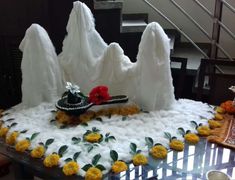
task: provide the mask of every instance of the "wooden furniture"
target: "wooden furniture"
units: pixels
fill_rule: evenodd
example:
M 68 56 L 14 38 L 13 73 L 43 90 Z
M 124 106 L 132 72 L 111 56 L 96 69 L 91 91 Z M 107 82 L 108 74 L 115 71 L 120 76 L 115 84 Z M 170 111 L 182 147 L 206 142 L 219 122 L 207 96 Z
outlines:
M 178 63 L 179 64 L 180 64 L 179 68 L 171 68 L 172 69 L 173 83 L 175 90 L 175 95 L 176 99 L 178 99 L 182 97 L 183 89 L 184 89 L 184 85 L 186 74 L 187 62 L 187 58 L 173 57 L 171 57 L 171 64 L 173 63 L 177 63 L 173 65 L 175 66 L 173 67 L 176 67 Z
M 235 84 L 235 61 L 226 60 L 222 59 L 218 60 L 212 59 L 202 59 L 201 62 L 198 79 L 197 95 L 197 99 L 206 101 L 211 104 L 218 105 L 222 102 L 226 100 L 233 100 L 234 96 L 234 93 L 227 89 L 231 86 Z M 203 95 L 207 95 L 207 99 L 203 99 Z

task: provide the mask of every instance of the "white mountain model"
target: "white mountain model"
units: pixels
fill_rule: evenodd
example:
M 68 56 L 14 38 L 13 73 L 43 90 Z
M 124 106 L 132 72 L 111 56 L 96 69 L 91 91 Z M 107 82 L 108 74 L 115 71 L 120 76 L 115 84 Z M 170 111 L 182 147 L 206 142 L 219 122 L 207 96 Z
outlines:
M 139 104 L 142 109 L 149 110 L 169 109 L 175 100 L 174 95 L 174 88 L 172 82 L 170 67 L 170 41 L 160 25 L 154 22 L 149 24 L 144 32 L 139 46 L 139 50 L 136 63 L 132 63 L 128 57 L 124 55 L 122 48 L 116 43 L 106 44 L 97 31 L 95 30 L 94 19 L 92 14 L 88 7 L 83 3 L 79 1 L 75 2 L 68 22 L 67 29 L 68 34 L 64 40 L 62 53 L 58 57 L 63 72 L 59 76 L 55 77 L 55 73 L 45 75 L 50 79 L 56 79 L 60 85 L 61 79 L 57 79 L 63 74 L 65 80 L 79 85 L 83 93 L 88 94 L 92 88 L 98 85 L 104 85 L 108 86 L 111 95 L 116 95 L 123 94 L 128 95 L 130 99 Z M 36 64 L 40 62 L 34 60 L 38 59 L 37 48 L 36 46 L 35 49 L 31 49 L 31 52 L 23 51 L 25 57 L 28 52 L 31 56 L 31 61 Z M 37 74 L 33 73 L 36 76 L 45 71 L 44 67 L 36 66 L 39 68 Z M 46 52 L 51 51 L 51 54 L 54 54 L 54 48 L 44 49 L 46 48 L 41 48 L 41 50 Z M 22 68 L 23 74 L 31 75 L 27 69 Z M 22 88 L 23 98 L 28 91 Z M 44 66 L 47 66 L 47 60 L 43 59 L 41 64 L 45 63 Z M 58 64 L 52 66 L 57 69 L 61 69 Z M 47 42 L 51 43 L 48 37 Z M 32 44 L 37 42 L 32 40 Z M 29 68 L 33 71 L 33 66 Z M 43 88 L 42 91 L 49 88 Z M 51 84 L 47 83 L 50 88 Z M 38 82 L 39 84 L 44 82 Z

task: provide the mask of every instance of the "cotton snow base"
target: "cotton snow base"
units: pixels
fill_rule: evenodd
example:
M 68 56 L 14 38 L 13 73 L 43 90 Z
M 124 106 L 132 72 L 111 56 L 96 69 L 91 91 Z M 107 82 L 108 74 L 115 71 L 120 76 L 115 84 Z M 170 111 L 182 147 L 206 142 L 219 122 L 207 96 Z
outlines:
M 78 126 L 61 129 L 57 127 L 55 123 L 51 122 L 55 115 L 56 114 L 51 111 L 55 109 L 54 104 L 44 103 L 34 108 L 26 109 L 19 105 L 7 111 L 9 114 L 2 117 L 5 122 L 3 126 L 7 126 L 16 121 L 17 125 L 13 126 L 8 133 L 9 134 L 14 131 L 18 131 L 27 130 L 27 132 L 18 137 L 17 141 L 30 137 L 33 133 L 40 132 L 40 134 L 33 140 L 29 149 L 35 148 L 39 142 L 44 142 L 51 137 L 55 141 L 48 148 L 45 154 L 46 156 L 54 152 L 58 152 L 59 148 L 64 145 L 68 145 L 68 150 L 60 160 L 60 164 L 61 168 L 65 164 L 64 160 L 72 157 L 75 152 L 82 151 L 77 161 L 80 167 L 92 162 L 90 161 L 96 154 L 100 153 L 102 157 L 98 163 L 104 165 L 106 169 L 103 173 L 106 173 L 110 170 L 112 161 L 110 157 L 110 150 L 114 150 L 118 152 L 120 159 L 130 163 L 132 156 L 130 153 L 130 143 L 135 143 L 144 155 L 148 156 L 148 149 L 145 143 L 145 137 L 151 137 L 155 143 L 160 143 L 166 147 L 168 147 L 168 141 L 164 136 L 164 132 L 170 132 L 174 136 L 183 141 L 182 137 L 177 130 L 179 127 L 196 132 L 190 121 L 206 124 L 208 119 L 213 118 L 212 108 L 206 104 L 186 99 L 181 99 L 176 101 L 171 110 L 165 111 L 166 110 L 145 112 L 124 118 L 121 116 L 115 115 L 110 118 L 108 117 L 102 117 L 102 122 L 94 120 L 89 122 L 87 126 Z M 84 141 L 77 144 L 73 144 L 72 137 L 78 137 L 82 138 L 85 132 L 92 129 L 93 126 L 100 130 L 100 133 L 104 135 L 108 133 L 116 138 L 116 141 L 111 141 L 107 142 L 103 141 L 96 146 L 92 151 L 88 152 Z M 77 174 L 84 176 L 85 172 L 81 168 Z M 15 120 L 6 121 L 11 118 Z

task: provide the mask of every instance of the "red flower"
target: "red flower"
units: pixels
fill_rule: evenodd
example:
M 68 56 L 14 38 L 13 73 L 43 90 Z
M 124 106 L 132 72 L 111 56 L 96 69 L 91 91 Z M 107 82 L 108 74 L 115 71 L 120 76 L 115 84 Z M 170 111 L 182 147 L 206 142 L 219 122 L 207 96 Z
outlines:
M 98 105 L 109 100 L 111 98 L 108 92 L 108 87 L 104 86 L 98 86 L 94 88 L 93 88 L 89 94 L 89 102 L 91 102 L 97 105 Z

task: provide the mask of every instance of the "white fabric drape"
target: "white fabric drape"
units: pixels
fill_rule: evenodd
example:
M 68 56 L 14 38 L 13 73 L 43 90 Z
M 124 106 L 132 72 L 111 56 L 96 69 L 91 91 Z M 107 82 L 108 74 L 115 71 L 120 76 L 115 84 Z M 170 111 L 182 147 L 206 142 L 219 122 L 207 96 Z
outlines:
M 61 72 L 56 53 L 52 43 L 46 31 L 40 26 L 36 24 L 32 24 L 27 30 L 25 36 L 22 41 L 19 48 L 23 52 L 23 56 L 21 65 L 22 73 L 22 104 L 27 107 L 32 107 L 38 105 L 42 102 L 52 102 L 63 92 L 62 77 Z

